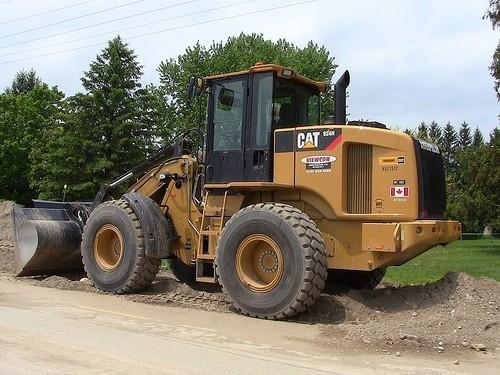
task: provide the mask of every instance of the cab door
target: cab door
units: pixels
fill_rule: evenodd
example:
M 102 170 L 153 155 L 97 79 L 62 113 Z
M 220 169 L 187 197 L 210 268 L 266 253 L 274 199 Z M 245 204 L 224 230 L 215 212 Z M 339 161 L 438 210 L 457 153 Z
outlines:
M 209 103 L 207 141 L 206 183 L 227 183 L 235 181 L 243 181 L 245 138 L 248 104 L 247 106 L 248 76 L 239 76 L 212 82 L 211 92 Z
M 243 175 L 244 181 L 252 181 L 267 182 L 272 180 L 273 142 L 272 138 L 273 116 L 273 82 L 274 76 L 273 72 L 268 72 L 264 73 L 257 73 L 250 76 L 249 81 L 250 86 L 248 91 L 252 93 L 248 112 L 248 124 L 245 137 L 245 155 Z

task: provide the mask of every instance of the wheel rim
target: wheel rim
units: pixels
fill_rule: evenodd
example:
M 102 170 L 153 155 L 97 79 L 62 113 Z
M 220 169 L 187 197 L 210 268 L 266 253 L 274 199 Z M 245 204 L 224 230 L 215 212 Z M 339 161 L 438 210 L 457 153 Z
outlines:
M 122 261 L 124 250 L 124 243 L 122 235 L 119 229 L 115 226 L 110 224 L 106 224 L 99 229 L 95 237 L 93 251 L 94 249 L 94 256 L 98 266 L 103 270 L 109 272 L 113 271 L 118 268 Z
M 255 292 L 262 293 L 271 291 L 280 281 L 282 277 L 284 267 L 283 254 L 280 248 L 273 239 L 265 235 L 259 234 L 254 234 L 247 237 L 243 240 L 238 248 L 236 255 L 236 266 L 237 274 L 240 280 L 246 287 Z

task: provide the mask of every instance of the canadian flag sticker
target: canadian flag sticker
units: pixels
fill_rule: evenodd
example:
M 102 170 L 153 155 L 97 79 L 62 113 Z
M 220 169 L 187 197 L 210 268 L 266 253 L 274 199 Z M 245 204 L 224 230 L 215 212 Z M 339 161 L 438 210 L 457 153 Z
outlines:
M 409 197 L 409 188 L 406 186 L 392 186 L 394 187 L 390 187 L 390 197 L 399 198 L 404 198 Z

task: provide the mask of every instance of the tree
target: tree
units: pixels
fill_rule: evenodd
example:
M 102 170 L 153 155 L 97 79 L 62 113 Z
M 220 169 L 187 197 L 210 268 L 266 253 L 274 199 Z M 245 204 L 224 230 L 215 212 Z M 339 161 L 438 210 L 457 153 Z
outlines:
M 453 168 L 455 164 L 455 149 L 458 142 L 457 137 L 457 133 L 449 121 L 444 128 L 440 146 L 441 152 L 443 156 L 444 163 L 445 169 L 448 175 L 453 173 Z
M 489 143 L 460 150 L 457 154 L 457 161 L 460 167 L 459 180 L 454 189 L 450 190 L 449 208 L 450 216 L 462 222 L 464 231 L 481 232 L 487 224 L 495 230 L 500 230 L 500 191 L 498 187 L 500 183 L 500 149 L 500 132 L 497 127 L 491 134 Z
M 432 121 L 429 126 L 429 130 L 428 135 L 429 141 L 436 144 L 439 144 L 441 140 L 442 133 L 441 129 L 439 125 L 436 121 Z
M 44 131 L 54 126 L 58 120 L 64 94 L 55 87 L 49 88 L 47 84 L 37 83 L 29 92 L 5 93 L 0 95 L 0 171 L 0 198 L 13 200 L 23 204 L 29 204 L 32 198 L 36 197 L 37 193 L 36 187 L 30 186 L 29 177 L 32 162 L 30 156 L 32 150 L 40 145 Z
M 477 148 L 478 147 L 484 144 L 484 139 L 482 134 L 478 127 L 476 127 L 473 135 L 472 146 Z
M 301 48 L 283 39 L 274 42 L 266 39 L 260 34 L 254 34 L 248 35 L 243 33 L 236 37 L 230 37 L 224 42 L 214 43 L 208 47 L 202 45 L 198 42 L 194 45 L 187 48 L 185 52 L 176 59 L 170 59 L 161 63 L 158 69 L 163 92 L 169 94 L 165 97 L 166 103 L 167 128 L 163 132 L 163 138 L 168 138 L 172 132 L 197 126 L 205 114 L 206 96 L 202 97 L 200 105 L 187 103 L 186 88 L 190 74 L 200 77 L 216 74 L 245 70 L 259 62 L 274 63 L 286 66 L 294 69 L 299 73 L 316 80 L 331 82 L 336 66 L 327 49 L 312 42 Z M 323 116 L 331 114 L 333 109 L 332 93 L 328 92 L 322 99 Z
M 428 131 L 428 127 L 427 125 L 423 120 L 418 127 L 417 130 L 417 138 L 428 141 L 427 140 L 429 139 Z
M 33 90 L 36 86 L 42 84 L 42 80 L 37 77 L 36 72 L 32 68 L 28 71 L 23 70 L 17 73 L 10 87 L 5 89 L 5 93 L 14 95 L 18 95 L 22 93 L 26 94 Z
M 489 69 L 490 69 L 491 74 L 494 79 L 495 83 L 494 87 L 497 95 L 497 100 L 500 101 L 500 40 L 493 55 L 492 62 Z M 500 24 L 500 0 L 489 0 L 489 7 L 484 17 L 482 18 L 487 18 L 491 21 L 494 31 Z
M 458 135 L 458 143 L 460 147 L 465 148 L 471 145 L 472 144 L 472 140 L 469 125 L 464 121 L 461 125 Z
M 412 137 L 416 136 L 415 135 L 415 131 L 413 129 L 405 128 L 403 132 L 404 133 Z
M 153 115 L 154 109 L 151 105 L 153 99 L 150 91 L 142 87 L 139 81 L 142 75 L 142 68 L 133 51 L 117 36 L 107 46 L 90 66 L 81 79 L 85 92 L 74 95 L 66 100 L 66 112 L 61 123 L 44 133 L 44 146 L 32 156 L 37 160 L 32 176 L 32 182 L 40 191 L 41 198 L 59 198 L 64 185 L 68 184 L 67 199 L 91 199 L 103 183 L 117 177 L 144 159 L 153 150 L 157 117 Z

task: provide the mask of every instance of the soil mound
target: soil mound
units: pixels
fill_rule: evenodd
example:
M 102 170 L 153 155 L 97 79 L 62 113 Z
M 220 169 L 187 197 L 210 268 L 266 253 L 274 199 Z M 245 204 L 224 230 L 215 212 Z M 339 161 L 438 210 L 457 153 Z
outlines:
M 13 202 L 8 201 L 0 202 L 0 272 L 7 273 L 11 273 L 15 272 L 15 260 L 13 247 L 12 236 L 11 220 L 10 216 L 13 205 Z
M 439 351 L 447 347 L 466 348 L 478 343 L 492 349 L 500 347 L 500 283 L 486 278 L 475 278 L 463 273 L 449 273 L 437 282 L 416 286 L 387 286 L 371 291 L 349 291 L 338 296 L 323 295 L 310 312 L 302 317 L 304 322 L 329 324 L 322 330 L 326 339 L 369 345 L 382 343 L 388 346 L 432 347 Z

